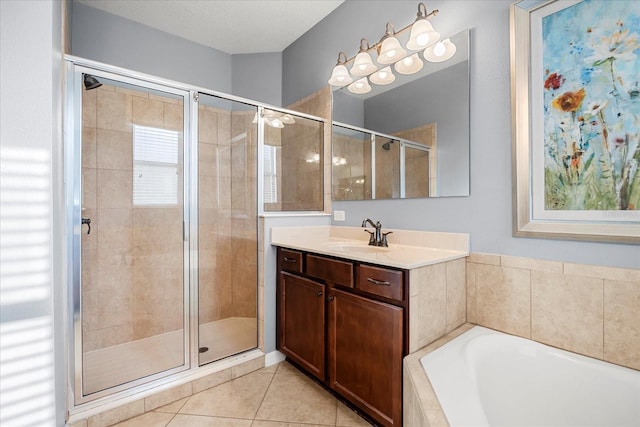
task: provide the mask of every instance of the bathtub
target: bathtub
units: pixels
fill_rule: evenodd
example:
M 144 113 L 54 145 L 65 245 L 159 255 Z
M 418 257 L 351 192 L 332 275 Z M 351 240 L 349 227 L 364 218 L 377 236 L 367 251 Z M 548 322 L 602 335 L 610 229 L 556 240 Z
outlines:
M 426 355 L 420 359 L 447 420 L 452 427 L 462 426 L 640 426 L 640 371 L 634 370 L 547 346 L 536 342 L 475 326 L 441 347 Z

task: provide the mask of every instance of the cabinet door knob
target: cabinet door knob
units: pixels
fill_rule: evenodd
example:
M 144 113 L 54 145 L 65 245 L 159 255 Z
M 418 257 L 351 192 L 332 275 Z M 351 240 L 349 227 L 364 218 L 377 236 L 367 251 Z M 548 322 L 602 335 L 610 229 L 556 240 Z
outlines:
M 332 295 L 331 295 L 327 297 L 327 301 L 331 302 L 332 301 L 336 298 Z
M 316 295 L 319 297 L 323 295 L 323 292 L 321 291 L 317 291 Z

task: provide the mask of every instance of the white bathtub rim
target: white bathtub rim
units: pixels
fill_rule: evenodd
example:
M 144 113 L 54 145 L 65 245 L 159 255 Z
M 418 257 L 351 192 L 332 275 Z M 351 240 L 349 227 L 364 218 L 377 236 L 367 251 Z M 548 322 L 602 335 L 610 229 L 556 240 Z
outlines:
M 507 337 L 512 341 L 516 341 L 528 350 L 536 352 L 546 352 L 569 360 L 575 364 L 587 363 L 598 369 L 611 369 L 614 375 L 629 375 L 622 380 L 636 388 L 640 386 L 640 372 L 632 369 L 549 346 L 538 342 L 496 331 L 480 326 L 474 326 L 453 339 L 421 357 L 419 361 L 433 387 L 433 391 L 443 411 L 445 417 L 451 426 L 465 425 L 484 426 L 490 426 L 489 418 L 486 413 L 479 395 L 476 376 L 473 365 L 468 359 L 478 345 L 487 341 L 475 339 L 481 337 Z M 443 362 L 445 367 L 459 362 L 463 368 L 453 373 L 442 370 Z M 640 409 L 638 409 L 634 423 L 640 423 Z M 451 380 L 463 380 L 466 387 L 457 386 L 457 381 Z M 438 350 L 451 349 L 453 346 L 457 350 L 452 353 Z M 463 398 L 459 399 L 448 398 L 455 395 Z M 434 370 L 434 365 L 440 366 Z
M 465 348 L 469 341 L 477 337 L 494 331 L 478 326 L 474 327 L 426 355 L 420 358 L 420 362 L 432 385 L 435 394 L 450 425 L 461 425 L 490 426 L 481 402 L 477 397 L 477 384 L 476 377 L 470 370 L 454 372 L 452 377 L 452 373 L 439 370 L 433 366 L 442 362 L 441 357 L 447 357 L 447 362 L 459 366 L 469 367 L 465 357 L 465 352 L 458 351 L 448 356 L 443 356 L 443 352 L 438 350 L 451 347 L 451 343 Z M 465 379 L 472 384 L 472 387 L 457 388 L 461 379 Z M 460 398 L 455 400 L 442 398 L 445 396 L 457 393 Z

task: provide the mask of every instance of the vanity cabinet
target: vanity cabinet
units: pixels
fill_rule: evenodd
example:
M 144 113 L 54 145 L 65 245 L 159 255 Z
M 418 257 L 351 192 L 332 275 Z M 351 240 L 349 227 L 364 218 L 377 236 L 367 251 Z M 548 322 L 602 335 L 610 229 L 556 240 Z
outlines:
M 402 426 L 402 360 L 408 351 L 408 337 L 406 332 L 408 321 L 408 271 L 379 266 L 300 251 L 278 248 L 277 309 L 277 346 L 289 359 L 364 412 L 382 426 Z

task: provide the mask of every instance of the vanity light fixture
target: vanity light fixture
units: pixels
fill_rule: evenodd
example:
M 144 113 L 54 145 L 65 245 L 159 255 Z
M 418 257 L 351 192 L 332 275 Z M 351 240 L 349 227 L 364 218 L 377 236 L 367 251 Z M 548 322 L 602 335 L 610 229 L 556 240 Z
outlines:
M 270 112 L 265 112 L 263 116 L 265 124 L 271 127 L 276 128 L 284 128 L 284 124 L 294 124 L 295 120 L 291 114 L 285 114 L 273 111 L 268 111 Z M 256 112 L 252 121 L 253 124 L 257 123 L 258 119 L 258 113 Z
M 441 62 L 445 61 L 450 58 L 455 54 L 456 50 L 456 46 L 447 37 L 447 39 L 440 41 L 435 44 L 425 49 L 423 55 L 428 61 L 433 62 Z
M 402 48 L 399 41 L 395 36 L 396 32 L 392 24 L 389 21 L 386 25 L 386 33 L 381 40 L 378 55 L 377 62 L 384 65 L 392 64 L 400 60 L 406 56 L 406 50 Z
M 335 86 L 344 86 L 350 84 L 353 80 L 350 75 L 348 70 L 345 65 L 348 61 L 345 52 L 339 52 L 338 57 L 338 61 L 336 65 L 333 70 L 331 77 L 328 81 L 330 85 Z
M 339 87 L 348 86 L 348 90 L 354 93 L 361 94 L 370 92 L 371 88 L 368 82 L 380 85 L 388 84 L 396 80 L 391 68 L 391 64 L 398 73 L 407 75 L 416 73 L 422 69 L 424 65 L 417 52 L 407 56 L 407 51 L 422 51 L 424 59 L 433 62 L 441 62 L 451 58 L 455 53 L 457 47 L 448 39 L 440 41 L 440 35 L 433 27 L 428 18 L 435 16 L 440 12 L 436 9 L 428 12 L 424 3 L 420 2 L 418 6 L 418 13 L 414 22 L 397 31 L 391 23 L 387 21 L 385 33 L 378 43 L 370 46 L 366 38 L 361 39 L 359 51 L 355 57 L 349 58 L 343 51 L 339 53 L 337 63 L 328 82 L 332 86 Z M 406 50 L 401 44 L 397 36 L 410 30 L 409 39 L 406 44 Z M 370 55 L 371 50 L 376 50 L 377 55 L 376 62 L 382 65 L 382 69 L 378 69 Z M 351 70 L 347 69 L 347 64 L 352 62 Z
M 368 51 L 370 47 L 367 39 L 363 38 L 361 41 L 360 50 L 354 59 L 354 63 L 350 71 L 353 76 L 367 76 L 371 74 L 377 70 L 376 66 L 373 62 L 371 57 Z
M 348 90 L 353 93 L 360 94 L 364 94 L 369 92 L 372 90 L 367 79 L 367 77 L 363 77 L 348 86 Z
M 423 61 L 419 57 L 418 52 L 406 57 L 400 61 L 399 61 L 393 66 L 398 73 L 407 75 L 416 73 L 422 69 L 424 65 Z
M 417 17 L 411 28 L 410 37 L 407 43 L 407 49 L 415 51 L 424 49 L 429 46 L 437 42 L 440 38 L 440 34 L 434 30 L 432 25 L 427 19 L 427 11 L 424 4 L 420 3 L 418 6 L 418 12 Z M 437 10 L 433 12 L 437 13 Z
M 332 161 L 333 165 L 337 166 L 346 165 L 347 163 L 347 162 L 346 158 L 339 156 L 334 156 L 332 159 Z
M 376 72 L 369 77 L 370 81 L 375 84 L 380 85 L 384 85 L 392 83 L 396 78 L 391 70 L 390 65 Z

